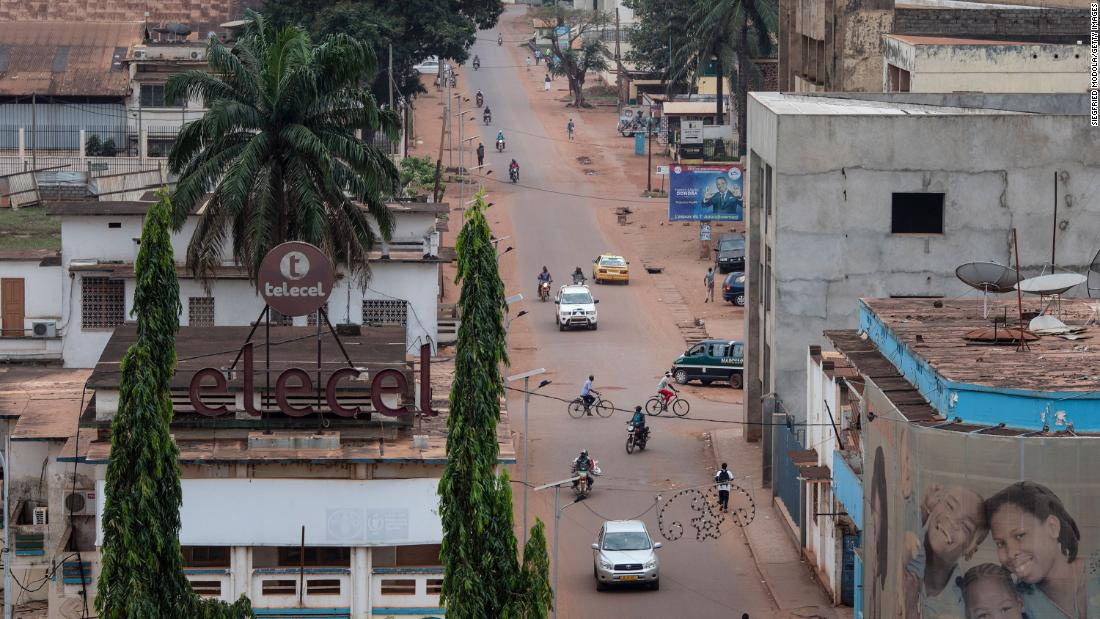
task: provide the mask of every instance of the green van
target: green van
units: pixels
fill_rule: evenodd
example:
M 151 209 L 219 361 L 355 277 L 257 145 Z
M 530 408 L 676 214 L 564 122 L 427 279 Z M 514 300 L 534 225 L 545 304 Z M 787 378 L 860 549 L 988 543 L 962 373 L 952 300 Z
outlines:
M 740 389 L 743 385 L 744 351 L 742 342 L 733 340 L 708 339 L 691 346 L 685 353 L 676 359 L 671 370 L 677 383 L 685 384 L 694 379 L 698 379 L 704 386 L 714 381 L 727 381 L 732 388 Z

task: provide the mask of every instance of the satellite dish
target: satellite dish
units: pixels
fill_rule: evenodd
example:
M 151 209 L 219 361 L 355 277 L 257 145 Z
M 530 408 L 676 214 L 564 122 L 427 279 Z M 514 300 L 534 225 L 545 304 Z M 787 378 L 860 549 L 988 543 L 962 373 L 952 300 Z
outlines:
M 1013 291 L 1017 282 L 1017 276 L 1014 269 L 992 262 L 975 262 L 961 265 L 956 270 L 956 277 L 968 285 L 984 292 L 1005 293 Z
M 1087 277 L 1076 273 L 1057 273 L 1029 278 L 1022 281 L 1018 284 L 1019 291 L 1026 293 L 1045 296 L 1061 295 L 1072 288 L 1087 281 Z

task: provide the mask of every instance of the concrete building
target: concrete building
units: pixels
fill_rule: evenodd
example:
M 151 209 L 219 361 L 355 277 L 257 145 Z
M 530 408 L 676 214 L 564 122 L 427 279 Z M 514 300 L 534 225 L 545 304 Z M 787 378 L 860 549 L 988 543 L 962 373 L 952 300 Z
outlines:
M 1088 61 L 1087 39 L 1070 38 L 1061 43 L 1046 41 L 1019 41 L 887 34 L 883 37 L 884 59 L 882 92 L 1006 92 L 1021 93 L 1086 92 Z
M 62 339 L 56 326 L 61 320 L 62 294 L 62 271 L 59 251 L 46 249 L 13 249 L 0 251 L 0 306 L 2 310 L 2 339 L 0 345 L 0 361 L 60 361 Z
M 984 316 L 982 300 L 865 299 L 858 302 L 859 328 L 825 331 L 826 337 L 861 385 L 853 407 L 862 447 L 862 492 L 846 492 L 851 482 L 834 473 L 831 481 L 842 512 L 862 512 L 860 608 L 854 616 L 965 616 L 978 598 L 974 590 L 988 577 L 1007 589 L 1010 607 L 1031 617 L 1059 616 L 1058 606 L 1091 615 L 1100 610 L 1094 594 L 1100 584 L 1092 570 L 1100 545 L 1100 490 L 1096 478 L 1100 402 L 1095 385 L 1096 350 L 1056 335 L 1036 336 L 1022 348 Z M 1095 304 L 1065 300 L 1055 313 L 1078 335 L 1086 338 L 1096 335 Z M 1040 511 L 1055 517 L 1060 535 L 1019 550 L 1020 528 L 1045 520 Z M 1015 300 L 994 303 L 993 312 L 1015 322 L 1019 311 Z M 1052 565 L 1028 565 L 1025 558 L 1042 554 L 1062 558 L 1057 574 Z M 1041 313 L 1046 304 L 1034 296 L 1024 296 L 1023 311 Z M 1077 602 L 1055 592 L 1060 588 L 1084 593 Z
M 972 292 L 953 275 L 959 264 L 980 260 L 1013 261 L 1013 229 L 1018 233 L 1021 265 L 1026 277 L 1052 267 L 1084 273 L 1100 245 L 1094 231 L 1100 228 L 1100 205 L 1093 189 L 1100 180 L 1100 133 L 1090 130 L 1086 95 L 876 94 L 815 96 L 753 92 L 749 104 L 747 187 L 749 209 L 747 215 L 746 420 L 804 420 L 807 416 L 805 351 L 821 330 L 857 326 L 856 299 L 867 294 L 880 297 L 955 297 Z M 764 473 L 797 521 L 798 487 L 795 477 L 772 475 L 788 451 L 804 448 L 804 439 L 775 431 L 766 422 L 761 432 L 747 431 L 748 440 L 764 438 Z
M 883 35 L 894 35 L 1013 41 L 1031 41 L 1038 38 L 1064 37 L 1063 43 L 1087 42 L 1088 8 L 1055 8 L 1045 2 L 1042 8 L 950 0 L 908 0 L 904 3 L 891 0 L 781 0 L 779 7 L 779 43 L 778 90 L 785 92 L 883 92 L 885 65 Z M 981 82 L 971 87 L 944 89 L 946 93 L 955 90 L 995 92 L 1012 92 L 996 82 Z M 1007 71 L 1009 60 L 1005 59 L 990 61 Z M 1062 71 L 1061 67 L 1071 65 L 1059 62 L 1047 70 Z M 1033 58 L 1030 66 L 1047 64 Z M 995 85 L 988 90 L 982 84 Z

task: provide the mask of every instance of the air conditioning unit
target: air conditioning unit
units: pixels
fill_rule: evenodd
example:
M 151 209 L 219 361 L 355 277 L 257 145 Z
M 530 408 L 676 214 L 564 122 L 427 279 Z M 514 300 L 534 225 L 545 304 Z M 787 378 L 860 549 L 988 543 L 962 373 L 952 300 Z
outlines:
M 66 493 L 63 503 L 64 510 L 66 515 L 71 514 L 75 516 L 86 516 L 95 515 L 96 511 L 96 492 L 92 489 L 79 489 L 74 492 L 70 492 Z
M 134 50 L 133 53 L 133 58 L 136 59 L 140 59 L 144 58 L 145 52 L 142 50 Z
M 58 336 L 57 335 L 56 321 L 45 321 L 41 322 L 34 322 L 32 325 L 32 333 L 35 338 L 50 338 Z
M 200 52 L 196 51 L 191 51 L 190 56 L 192 60 L 196 60 L 200 58 Z
M 33 525 L 44 525 L 48 524 L 48 507 L 35 507 L 33 510 Z

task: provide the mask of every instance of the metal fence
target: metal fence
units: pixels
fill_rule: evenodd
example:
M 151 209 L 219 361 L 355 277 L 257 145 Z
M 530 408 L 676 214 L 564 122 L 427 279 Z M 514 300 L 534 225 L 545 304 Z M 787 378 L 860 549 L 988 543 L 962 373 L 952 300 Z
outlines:
M 773 436 L 774 441 L 772 486 L 774 495 L 782 501 L 796 526 L 800 526 L 802 514 L 801 499 L 801 486 L 798 469 L 789 456 L 789 452 L 804 449 L 800 432 L 796 429 L 788 430 L 783 424 L 786 418 L 783 414 L 777 413 L 774 417 Z
M 28 156 L 40 154 L 53 155 L 80 155 L 82 151 L 85 156 L 113 157 L 140 157 L 140 133 L 134 128 L 118 125 L 50 125 L 44 126 L 0 125 L 0 155 L 16 155 L 21 152 Z M 166 156 L 178 132 L 178 126 L 147 126 L 145 130 L 149 151 L 148 156 Z

